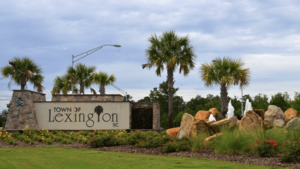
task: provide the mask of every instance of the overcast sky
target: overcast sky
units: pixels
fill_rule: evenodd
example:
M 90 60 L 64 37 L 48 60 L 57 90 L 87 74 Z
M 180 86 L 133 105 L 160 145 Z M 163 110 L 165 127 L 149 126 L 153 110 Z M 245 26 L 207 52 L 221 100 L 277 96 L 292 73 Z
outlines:
M 41 66 L 45 78 L 46 96 L 47 100 L 51 100 L 51 93 L 54 78 L 65 73 L 67 68 L 71 63 L 71 55 L 76 55 L 105 44 L 118 44 L 123 46 L 119 49 L 109 46 L 105 47 L 77 62 L 96 66 L 98 71 L 105 71 L 109 74 L 114 74 L 117 79 L 115 85 L 129 93 L 136 101 L 148 95 L 150 91 L 166 79 L 166 70 L 159 78 L 155 73 L 155 68 L 150 69 L 142 69 L 142 64 L 146 63 L 145 51 L 149 45 L 148 38 L 155 34 L 160 35 L 165 31 L 173 30 L 180 36 L 188 35 L 197 55 L 196 66 L 186 78 L 177 71 L 174 76 L 176 82 L 174 87 L 179 87 L 178 95 L 183 97 L 187 101 L 199 94 L 205 98 L 207 94 L 220 95 L 220 86 L 207 88 L 200 78 L 199 69 L 202 63 L 210 63 L 214 58 L 228 56 L 234 59 L 242 59 L 245 64 L 244 68 L 250 68 L 251 72 L 250 85 L 242 92 L 253 97 L 259 93 L 267 94 L 269 98 L 279 92 L 287 91 L 293 100 L 295 91 L 300 92 L 300 1 L 294 0 L 267 0 L 263 1 L 257 0 L 217 0 L 213 1 L 199 0 L 174 1 L 170 0 L 133 0 L 121 1 L 111 0 L 107 1 L 99 0 L 66 0 L 62 1 L 54 0 L 0 0 L 0 44 L 1 54 L 0 67 L 8 66 L 8 61 L 16 56 L 22 57 L 27 56 Z M 7 86 L 9 79 L 0 80 L 0 99 L 10 99 L 12 92 Z M 227 92 L 230 97 L 236 96 L 240 97 L 241 93 L 238 87 L 234 86 Z M 122 94 L 110 85 L 106 89 L 106 94 Z M 9 100 L 0 100 L 0 109 L 3 109 Z M 18 86 L 12 85 L 12 89 L 21 89 Z M 28 84 L 28 89 L 32 89 L 32 84 Z M 98 86 L 92 86 L 98 92 Z M 90 93 L 89 88 L 85 93 Z

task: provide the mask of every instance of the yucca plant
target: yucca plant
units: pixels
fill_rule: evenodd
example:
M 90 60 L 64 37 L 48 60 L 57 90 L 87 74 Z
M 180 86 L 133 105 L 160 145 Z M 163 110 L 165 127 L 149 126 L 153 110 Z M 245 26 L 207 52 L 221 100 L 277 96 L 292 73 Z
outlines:
M 34 61 L 27 57 L 19 58 L 20 57 L 15 57 L 8 63 L 11 64 L 6 66 L 1 69 L 2 76 L 6 77 L 6 78 L 10 77 L 11 81 L 14 81 L 16 84 L 21 86 L 21 90 L 24 90 L 26 85 L 28 81 L 36 86 L 40 86 L 43 81 L 43 76 L 41 75 L 42 71 L 41 69 Z M 10 88 L 10 83 L 8 85 Z
M 101 95 L 104 95 L 105 93 L 105 86 L 113 84 L 116 80 L 115 76 L 113 74 L 109 76 L 106 72 L 101 72 L 101 71 L 98 73 L 94 74 L 93 79 L 94 79 L 94 83 L 99 84 L 100 86 L 100 87 L 99 91 Z
M 84 64 L 79 63 L 79 64 L 76 65 L 74 69 L 72 66 L 68 67 L 67 71 L 70 78 L 73 84 L 79 84 L 80 88 L 80 93 L 83 93 L 84 95 L 84 88 L 90 87 L 93 81 L 94 72 L 96 69 L 96 67 L 92 66 L 89 67 Z

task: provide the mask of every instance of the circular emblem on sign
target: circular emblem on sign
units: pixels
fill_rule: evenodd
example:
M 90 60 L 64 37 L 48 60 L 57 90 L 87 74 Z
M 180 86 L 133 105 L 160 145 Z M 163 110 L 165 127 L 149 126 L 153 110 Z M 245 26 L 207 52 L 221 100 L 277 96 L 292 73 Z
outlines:
M 23 107 L 25 104 L 25 99 L 24 98 L 20 96 L 21 97 L 15 97 L 14 102 L 17 107 Z

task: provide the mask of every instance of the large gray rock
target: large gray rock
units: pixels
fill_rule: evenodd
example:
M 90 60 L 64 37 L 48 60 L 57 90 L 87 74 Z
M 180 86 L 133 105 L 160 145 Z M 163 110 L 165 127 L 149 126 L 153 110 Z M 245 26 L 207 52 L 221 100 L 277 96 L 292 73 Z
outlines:
M 285 125 L 285 121 L 281 119 L 275 119 L 273 123 L 273 127 L 278 127 L 283 128 Z
M 265 127 L 272 127 L 275 119 L 280 119 L 284 120 L 285 119 L 285 115 L 280 107 L 278 107 L 274 105 L 269 105 L 267 110 L 264 115 L 264 123 Z
M 290 130 L 292 130 L 290 129 L 300 130 L 300 118 L 298 117 L 296 118 L 295 118 L 291 120 L 286 124 L 286 128 Z

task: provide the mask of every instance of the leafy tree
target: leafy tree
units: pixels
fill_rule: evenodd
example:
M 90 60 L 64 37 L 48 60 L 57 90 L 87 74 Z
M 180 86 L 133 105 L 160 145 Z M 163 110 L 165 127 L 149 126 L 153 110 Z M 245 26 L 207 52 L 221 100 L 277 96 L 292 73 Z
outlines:
M 276 105 L 276 106 L 281 108 L 283 112 L 284 112 L 291 107 L 289 103 L 290 101 L 290 100 L 289 96 L 287 92 L 283 93 L 279 93 L 281 92 L 278 93 L 273 96 L 273 94 L 270 101 L 270 105 Z
M 228 94 L 227 92 L 230 86 L 240 84 L 240 88 L 244 88 L 243 87 L 248 85 L 249 84 L 250 76 L 250 72 L 249 68 L 245 69 L 241 69 L 244 64 L 241 59 L 235 60 L 233 60 L 228 57 L 224 57 L 223 60 L 220 58 L 213 60 L 211 64 L 207 64 L 207 63 L 201 65 L 199 73 L 200 73 L 202 79 L 205 83 L 205 86 L 210 87 L 214 85 L 220 85 L 221 87 L 221 111 L 224 116 L 225 116 L 228 110 Z
M 133 98 L 132 100 L 133 97 L 131 95 L 127 94 L 127 101 L 132 102 L 134 102 Z M 126 96 L 124 96 L 123 99 L 123 101 L 126 101 Z
M 113 74 L 109 76 L 106 72 L 101 72 L 101 71 L 98 73 L 94 74 L 93 78 L 95 83 L 100 85 L 100 89 L 99 91 L 101 95 L 105 95 L 105 86 L 113 84 L 116 80 L 115 76 Z
M 257 94 L 259 95 L 254 96 L 252 103 L 251 101 L 253 109 L 264 109 L 262 110 L 267 111 L 269 105 L 268 98 L 266 94 L 263 94 L 263 97 L 262 94 L 262 93 Z
M 300 112 L 300 93 L 296 92 L 295 91 L 294 101 L 291 101 L 291 105 L 290 103 L 292 109 L 293 107 L 299 114 Z
M 220 98 L 217 94 L 215 97 L 211 98 L 212 95 L 209 94 L 208 96 L 207 103 L 201 104 L 203 105 L 198 105 L 196 109 L 199 110 L 203 110 L 207 111 L 212 108 L 218 108 L 216 109 L 221 110 Z M 193 115 L 194 115 L 198 112 L 196 111 Z
M 73 87 L 73 89 L 74 93 L 78 93 L 78 89 L 75 84 L 72 84 L 72 82 L 68 74 L 61 76 L 57 76 L 54 81 L 54 88 L 53 86 L 52 94 L 58 94 L 62 92 L 63 94 L 67 94 L 68 92 L 72 90 L 72 85 Z
M 178 67 L 179 69 L 179 73 L 183 72 L 184 76 L 187 76 L 190 71 L 196 66 L 194 61 L 196 57 L 193 48 L 190 44 L 190 40 L 189 40 L 188 36 L 184 37 L 178 37 L 174 31 L 164 32 L 161 37 L 157 37 L 156 33 L 149 38 L 150 45 L 146 51 L 147 61 L 148 63 L 143 65 L 143 68 L 148 67 L 149 69 L 153 66 L 157 66 L 156 71 L 157 76 L 161 76 L 161 73 L 164 69 L 164 64 L 167 68 L 168 96 L 168 108 L 169 128 L 173 128 L 173 106 L 174 108 L 173 101 L 173 87 L 175 82 L 174 79 L 174 73 Z
M 0 127 L 5 127 L 5 125 L 7 117 L 8 111 L 7 110 L 3 110 L 1 114 L 0 115 Z
M 201 105 L 205 105 L 203 104 L 210 102 L 208 101 L 212 101 L 205 98 L 201 97 L 201 95 L 197 95 L 196 97 L 191 99 L 191 100 L 187 102 L 185 107 L 187 108 L 185 109 L 193 110 L 191 111 L 196 112 L 200 110 L 196 108 L 198 107 L 197 106 Z M 208 97 L 212 96 L 214 95 L 211 95 Z
M 74 69 L 72 66 L 68 67 L 67 71 L 71 80 L 73 84 L 79 84 L 80 88 L 80 94 L 83 93 L 84 95 L 84 88 L 90 87 L 93 81 L 94 72 L 96 69 L 97 68 L 93 66 L 89 67 L 88 67 L 84 64 L 80 63 L 76 65 Z
M 41 84 L 43 81 L 43 76 L 41 75 L 42 71 L 40 67 L 33 61 L 30 58 L 26 57 L 21 58 L 17 57 L 13 57 L 12 61 L 9 61 L 9 65 L 6 66 L 1 69 L 2 76 L 6 77 L 6 78 L 10 77 L 11 81 L 14 81 L 16 84 L 21 86 L 21 90 L 24 90 L 26 85 L 28 81 L 40 90 L 37 91 L 41 92 L 43 88 Z M 10 88 L 10 82 L 8 85 L 9 85 Z
M 208 94 L 206 98 L 203 98 L 199 95 L 198 95 L 194 98 L 187 102 L 184 110 L 177 114 L 176 118 L 175 116 L 175 121 L 177 122 L 181 122 L 182 117 L 184 113 L 187 113 L 192 115 L 195 116 L 198 111 L 201 110 L 207 111 L 212 108 L 217 108 L 219 111 L 221 107 L 220 101 L 220 97 L 218 95 L 214 96 L 210 94 Z
M 154 101 L 158 101 L 160 104 L 160 111 L 161 127 L 166 128 L 168 128 L 168 104 L 168 83 L 164 81 L 165 82 L 160 83 L 158 88 L 156 87 L 153 88 L 153 90 L 150 90 L 150 94 L 142 99 L 141 99 L 136 102 L 143 103 L 150 103 Z M 173 108 L 174 112 L 173 115 L 174 117 L 178 114 L 181 109 L 183 109 L 185 104 L 183 98 L 179 96 L 176 95 L 176 92 L 180 89 L 178 88 L 174 88 L 173 93 Z

